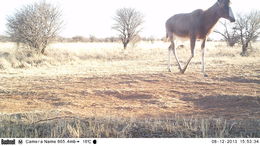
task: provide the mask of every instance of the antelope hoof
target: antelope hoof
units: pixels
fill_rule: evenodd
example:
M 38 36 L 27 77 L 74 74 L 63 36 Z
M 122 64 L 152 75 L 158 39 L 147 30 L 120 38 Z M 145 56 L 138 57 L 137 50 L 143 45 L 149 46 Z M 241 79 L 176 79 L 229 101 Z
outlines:
M 208 75 L 206 74 L 204 74 L 204 77 L 208 77 Z
M 170 68 L 168 68 L 168 72 L 172 72 Z
M 184 74 L 185 71 L 181 70 L 180 69 L 180 73 L 183 74 Z

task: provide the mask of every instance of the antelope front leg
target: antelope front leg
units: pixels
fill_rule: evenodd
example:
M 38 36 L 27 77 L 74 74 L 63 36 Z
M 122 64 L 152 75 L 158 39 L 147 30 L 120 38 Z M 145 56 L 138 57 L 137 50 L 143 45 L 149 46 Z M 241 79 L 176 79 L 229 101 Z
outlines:
M 194 56 L 194 50 L 195 46 L 196 38 L 195 36 L 191 36 L 190 40 L 191 54 L 191 55 L 186 64 L 182 70 L 181 73 L 184 73 L 186 71 L 187 67 L 189 64 L 191 60 Z
M 172 45 L 170 45 L 168 49 L 168 71 L 171 72 L 172 72 L 171 69 L 171 55 L 170 57 L 171 53 Z
M 204 76 L 205 77 L 209 76 L 205 73 L 205 45 L 206 39 L 204 39 L 201 45 L 202 57 L 202 72 Z
M 180 71 L 181 72 L 182 72 L 182 68 L 178 58 L 177 55 L 174 41 L 172 41 L 171 44 L 173 53 L 175 58 L 178 65 L 178 67 Z
M 179 60 L 176 53 L 175 43 L 174 42 L 172 38 L 171 40 L 171 44 L 168 49 L 168 71 L 171 72 L 171 59 L 170 54 L 171 56 L 171 51 L 173 51 L 174 56 L 177 62 L 179 70 L 181 71 L 179 72 L 182 72 L 182 68 L 180 64 Z

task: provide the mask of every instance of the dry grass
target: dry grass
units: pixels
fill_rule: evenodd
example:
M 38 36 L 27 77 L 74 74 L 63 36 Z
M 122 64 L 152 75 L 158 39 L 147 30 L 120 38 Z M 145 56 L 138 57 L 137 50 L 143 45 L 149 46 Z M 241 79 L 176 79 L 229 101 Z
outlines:
M 228 120 L 208 118 L 201 119 L 190 117 L 189 118 L 175 115 L 174 117 L 167 117 L 159 119 L 151 118 L 140 119 L 130 118 L 122 118 L 118 117 L 102 118 L 92 117 L 94 118 L 70 117 L 69 116 L 63 117 L 51 115 L 56 118 L 50 118 L 50 113 L 48 116 L 48 120 L 38 117 L 46 114 L 41 113 L 35 114 L 23 114 L 5 115 L 1 115 L 0 137 L 13 137 L 17 138 L 21 137 L 34 138 L 82 138 L 86 137 L 101 138 L 140 138 L 144 138 L 148 137 L 151 138 L 155 137 L 160 138 L 191 138 L 189 137 L 198 138 L 210 138 L 215 137 L 219 138 L 236 137 L 260 137 L 259 120 Z
M 47 49 L 47 55 L 42 55 L 21 49 L 16 50 L 16 45 L 12 43 L 0 43 L 0 71 L 7 73 L 22 73 L 31 75 L 36 74 L 49 74 L 53 75 L 62 74 L 78 74 L 82 73 L 97 74 L 105 75 L 130 73 L 156 72 L 165 70 L 167 62 L 167 50 L 169 43 L 160 42 L 150 43 L 143 42 L 132 48 L 122 51 L 121 44 L 115 43 L 59 43 L 51 44 Z M 252 52 L 250 57 L 242 57 L 239 55 L 241 50 L 239 46 L 232 48 L 228 48 L 224 43 L 210 42 L 207 45 L 206 63 L 209 68 L 217 66 L 222 66 L 223 64 L 234 65 L 240 65 L 248 62 L 252 62 L 256 63 L 259 62 L 259 44 L 254 45 L 254 49 Z M 190 52 L 188 43 L 185 43 L 185 48 L 178 49 L 179 58 L 183 64 L 189 58 Z M 194 58 L 191 63 L 196 65 L 190 65 L 188 70 L 196 69 L 198 72 L 200 69 L 200 50 L 199 45 L 197 45 L 195 58 Z M 173 57 L 174 68 L 177 72 L 177 68 Z
M 15 45 L 11 43 L 0 43 L 0 104 L 1 122 L 0 131 L 1 137 L 259 137 L 259 128 L 255 132 L 255 127 L 259 127 L 260 111 L 260 94 L 259 83 L 260 61 L 259 44 L 253 45 L 255 51 L 248 57 L 243 57 L 239 55 L 241 49 L 237 46 L 233 48 L 227 48 L 224 43 L 208 42 L 206 57 L 208 78 L 204 78 L 200 72 L 200 48 L 196 47 L 196 54 L 184 75 L 178 73 L 177 66 L 173 60 L 173 73 L 167 73 L 167 50 L 169 43 L 159 42 L 152 43 L 142 42 L 136 46 L 125 50 L 121 50 L 121 44 L 113 43 L 56 43 L 49 46 L 45 55 L 36 54 L 29 51 L 17 50 Z M 190 52 L 188 47 L 178 49 L 179 58 L 183 64 L 189 56 Z M 57 109 L 61 110 L 58 114 L 49 112 Z

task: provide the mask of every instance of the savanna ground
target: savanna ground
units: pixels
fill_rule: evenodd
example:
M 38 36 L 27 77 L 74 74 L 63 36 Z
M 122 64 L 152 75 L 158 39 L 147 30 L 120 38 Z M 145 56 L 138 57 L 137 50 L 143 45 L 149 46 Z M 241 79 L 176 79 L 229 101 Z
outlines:
M 260 137 L 260 61 L 259 44 L 253 44 L 253 51 L 249 57 L 241 57 L 239 54 L 241 50 L 239 46 L 231 48 L 220 42 L 209 42 L 206 47 L 206 70 L 209 77 L 204 77 L 201 73 L 201 57 L 200 48 L 196 47 L 196 54 L 184 75 L 179 73 L 175 60 L 172 55 L 172 73 L 167 72 L 167 56 L 169 43 L 159 42 L 142 42 L 125 50 L 121 50 L 121 44 L 113 43 L 54 43 L 49 46 L 45 55 L 34 54 L 29 51 L 17 50 L 14 43 L 0 43 L 0 123 L 0 137 Z M 191 54 L 188 46 L 177 51 L 183 65 Z

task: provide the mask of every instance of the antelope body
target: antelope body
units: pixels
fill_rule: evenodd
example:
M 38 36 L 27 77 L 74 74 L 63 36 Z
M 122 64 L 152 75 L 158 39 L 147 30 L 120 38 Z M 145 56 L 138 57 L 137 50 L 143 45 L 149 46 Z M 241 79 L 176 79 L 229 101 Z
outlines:
M 174 55 L 178 65 L 180 72 L 183 73 L 185 72 L 191 60 L 194 56 L 194 51 L 196 40 L 202 40 L 201 48 L 202 50 L 202 72 L 206 77 L 204 61 L 205 63 L 204 55 L 205 57 L 205 43 L 209 34 L 210 34 L 211 30 L 221 17 L 230 20 L 231 22 L 235 22 L 235 19 L 232 10 L 230 6 L 230 0 L 217 0 L 217 2 L 212 6 L 206 10 L 204 11 L 200 9 L 194 11 L 190 13 L 187 13 L 177 14 L 169 18 L 166 22 L 166 37 L 171 40 L 171 45 L 169 46 L 168 53 L 168 69 L 171 73 L 171 60 L 170 55 L 172 51 Z M 184 67 L 181 66 L 178 58 L 176 52 L 175 44 L 174 41 L 179 38 L 184 39 L 189 39 L 190 41 L 191 55 Z

